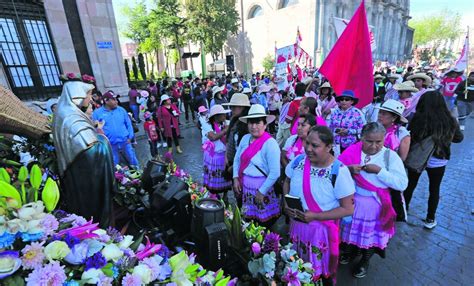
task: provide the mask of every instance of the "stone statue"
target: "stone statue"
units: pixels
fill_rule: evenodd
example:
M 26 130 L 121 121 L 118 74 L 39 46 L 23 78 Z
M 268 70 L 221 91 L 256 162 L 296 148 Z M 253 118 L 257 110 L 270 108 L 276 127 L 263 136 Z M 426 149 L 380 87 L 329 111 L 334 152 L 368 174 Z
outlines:
M 53 138 L 56 151 L 62 192 L 61 197 L 61 203 L 66 211 L 80 215 L 89 220 L 92 216 L 95 222 L 99 222 L 101 227 L 106 227 L 111 223 L 112 201 L 112 193 L 115 188 L 114 167 L 111 147 L 106 137 L 97 133 L 93 121 L 79 108 L 85 100 L 89 100 L 94 86 L 80 81 L 69 81 L 64 84 L 62 93 L 59 99 L 53 121 Z

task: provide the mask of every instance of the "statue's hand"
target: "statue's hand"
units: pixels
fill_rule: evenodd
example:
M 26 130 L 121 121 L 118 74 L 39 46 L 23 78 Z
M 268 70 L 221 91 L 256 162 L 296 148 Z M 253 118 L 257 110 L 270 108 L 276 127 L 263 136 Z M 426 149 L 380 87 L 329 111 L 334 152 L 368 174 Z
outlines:
M 104 124 L 105 126 L 105 121 L 103 120 L 99 121 L 95 121 L 96 125 L 98 129 L 103 129 Z

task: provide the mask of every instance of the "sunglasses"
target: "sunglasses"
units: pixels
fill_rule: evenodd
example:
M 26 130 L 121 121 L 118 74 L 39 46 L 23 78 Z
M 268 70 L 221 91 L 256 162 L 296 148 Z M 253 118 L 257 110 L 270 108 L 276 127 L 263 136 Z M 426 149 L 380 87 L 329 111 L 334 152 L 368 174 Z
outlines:
M 352 101 L 352 98 L 348 97 L 340 97 L 338 101 Z

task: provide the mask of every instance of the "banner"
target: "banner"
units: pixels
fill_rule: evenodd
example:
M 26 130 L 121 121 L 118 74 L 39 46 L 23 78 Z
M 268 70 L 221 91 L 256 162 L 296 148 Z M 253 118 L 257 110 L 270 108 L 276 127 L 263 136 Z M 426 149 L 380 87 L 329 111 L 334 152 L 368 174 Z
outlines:
M 347 26 L 349 22 L 349 20 L 341 18 L 335 17 L 333 17 L 334 21 L 335 28 L 338 39 L 340 37 Z M 373 26 L 369 25 L 368 24 L 369 29 L 369 33 L 370 39 L 371 48 L 372 52 L 375 51 L 376 47 L 375 37 L 373 32 L 374 28 Z
M 287 88 L 289 84 L 288 83 L 287 75 L 288 75 L 287 67 L 288 65 L 288 61 L 293 57 L 294 47 L 293 45 L 288 45 L 290 46 L 283 47 L 275 50 L 275 57 L 276 61 L 275 66 L 275 73 L 276 77 L 275 80 L 278 86 L 279 90 Z
M 459 71 L 463 71 L 467 68 L 468 62 L 469 43 L 469 31 L 468 34 L 466 36 L 463 48 L 461 52 L 461 54 L 455 65 L 455 69 Z

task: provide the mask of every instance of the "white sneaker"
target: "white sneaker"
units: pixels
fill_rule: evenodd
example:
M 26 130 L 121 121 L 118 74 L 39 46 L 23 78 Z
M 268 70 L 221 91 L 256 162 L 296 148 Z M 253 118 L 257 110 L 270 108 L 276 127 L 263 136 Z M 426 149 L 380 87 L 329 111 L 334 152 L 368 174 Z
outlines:
M 161 148 L 162 144 L 161 143 L 157 143 L 157 148 Z
M 166 142 L 163 142 L 162 145 L 163 148 L 166 148 L 168 146 Z
M 460 125 L 460 130 L 463 131 L 465 130 L 465 125 Z
M 437 224 L 436 220 L 428 219 L 427 218 L 424 222 L 424 227 L 428 229 L 433 229 Z

